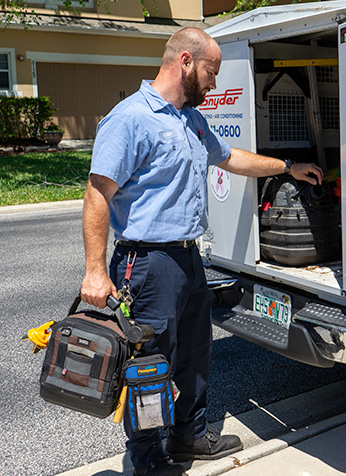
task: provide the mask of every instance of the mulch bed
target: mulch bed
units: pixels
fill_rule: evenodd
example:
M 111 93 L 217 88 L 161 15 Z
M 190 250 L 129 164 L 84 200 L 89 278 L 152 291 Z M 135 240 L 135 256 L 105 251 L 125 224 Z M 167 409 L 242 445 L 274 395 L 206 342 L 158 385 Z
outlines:
M 72 150 L 71 148 L 52 147 L 32 146 L 25 147 L 25 146 L 0 146 L 0 156 L 12 156 L 21 155 L 33 152 L 37 153 L 58 152 L 64 152 Z

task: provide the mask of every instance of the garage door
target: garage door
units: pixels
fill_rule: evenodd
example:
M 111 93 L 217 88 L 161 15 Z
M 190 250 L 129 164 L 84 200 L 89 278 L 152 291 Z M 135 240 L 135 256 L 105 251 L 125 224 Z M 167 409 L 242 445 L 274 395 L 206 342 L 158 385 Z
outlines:
M 54 119 L 65 131 L 64 139 L 94 138 L 97 123 L 123 98 L 128 96 L 139 88 L 142 79 L 154 79 L 158 71 L 158 67 L 121 66 L 103 65 L 68 64 L 46 63 L 37 63 L 37 72 L 38 92 L 40 96 L 48 96 L 58 110 L 54 115 Z

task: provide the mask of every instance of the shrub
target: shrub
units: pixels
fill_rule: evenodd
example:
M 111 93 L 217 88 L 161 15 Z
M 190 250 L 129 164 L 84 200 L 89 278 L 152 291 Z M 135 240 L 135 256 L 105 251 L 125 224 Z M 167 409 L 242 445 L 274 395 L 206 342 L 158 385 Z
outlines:
M 0 97 L 0 141 L 3 145 L 10 144 L 27 143 L 32 142 L 34 143 L 43 138 L 44 129 L 46 123 L 51 121 L 52 115 L 56 110 L 48 97 L 43 96 L 37 98 L 25 97 L 21 98 L 15 97 Z

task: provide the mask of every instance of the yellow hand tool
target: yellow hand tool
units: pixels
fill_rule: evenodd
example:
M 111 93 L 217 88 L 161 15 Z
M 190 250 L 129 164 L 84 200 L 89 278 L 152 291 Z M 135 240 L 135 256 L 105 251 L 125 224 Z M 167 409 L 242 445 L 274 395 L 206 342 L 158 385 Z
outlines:
M 37 353 L 40 350 L 46 347 L 51 336 L 51 326 L 57 321 L 53 320 L 38 327 L 30 329 L 26 335 L 22 337 L 22 341 L 26 340 L 30 340 L 33 344 L 33 353 Z

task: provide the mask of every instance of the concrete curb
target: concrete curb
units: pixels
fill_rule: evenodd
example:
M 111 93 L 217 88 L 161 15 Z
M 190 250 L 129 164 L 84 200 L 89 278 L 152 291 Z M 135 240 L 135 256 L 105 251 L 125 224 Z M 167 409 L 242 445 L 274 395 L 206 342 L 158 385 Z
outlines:
M 205 462 L 203 461 L 194 461 L 192 467 L 185 470 L 188 476 L 220 476 L 229 471 L 269 455 L 276 453 L 289 447 L 338 427 L 346 423 L 346 412 L 336 416 L 331 417 L 296 431 L 292 431 L 282 436 L 261 443 L 219 460 Z M 95 476 L 99 474 L 103 476 L 111 476 L 122 475 L 127 476 L 132 474 L 131 463 L 127 453 L 122 453 L 110 458 L 102 460 L 77 468 L 67 471 L 55 476 Z
M 228 471 L 235 468 L 249 463 L 261 458 L 272 454 L 328 431 L 332 429 L 340 426 L 346 423 L 346 413 L 343 413 L 312 425 L 293 432 L 288 433 L 278 438 L 267 441 L 232 455 L 223 459 L 208 463 L 198 467 L 187 471 L 188 476 L 219 476 Z
M 30 204 L 16 205 L 0 207 L 0 215 L 6 215 L 18 213 L 35 212 L 43 210 L 53 210 L 77 208 L 81 208 L 83 205 L 83 200 L 68 200 L 70 201 L 47 202 Z

